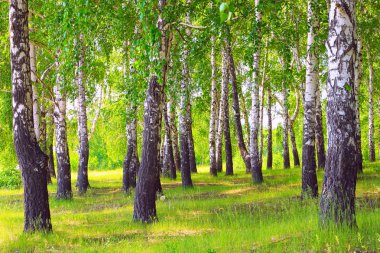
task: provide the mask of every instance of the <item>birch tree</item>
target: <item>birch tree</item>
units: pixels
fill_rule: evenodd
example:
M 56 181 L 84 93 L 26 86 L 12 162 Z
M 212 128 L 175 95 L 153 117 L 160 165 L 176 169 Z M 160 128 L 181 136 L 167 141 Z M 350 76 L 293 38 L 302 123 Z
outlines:
M 13 124 L 14 144 L 18 161 L 22 174 L 24 189 L 24 231 L 28 231 L 43 230 L 48 231 L 52 230 L 47 186 L 48 158 L 39 147 L 34 130 L 33 119 L 33 111 L 32 90 L 30 66 L 29 30 L 28 25 L 28 0 L 10 0 L 9 17 L 10 41 L 12 84 L 12 92 Z
M 211 40 L 212 44 L 211 53 L 211 101 L 210 116 L 209 139 L 209 146 L 210 154 L 209 152 L 210 164 L 210 174 L 214 176 L 218 175 L 217 174 L 216 159 L 216 147 L 215 140 L 217 127 L 217 90 L 216 75 L 215 42 L 215 35 L 212 35 Z
M 355 5 L 355 1 L 351 0 L 332 0 L 329 12 L 329 28 L 328 39 L 326 43 L 328 55 L 327 105 L 328 149 L 323 185 L 320 204 L 320 220 L 323 225 L 333 222 L 338 226 L 347 225 L 350 227 L 356 227 L 355 208 L 355 195 L 357 172 L 360 165 L 359 135 L 356 123 L 356 116 L 355 71 L 354 72 L 357 54 L 357 47 Z
M 315 39 L 319 24 L 315 9 L 316 8 L 316 4 L 315 0 L 308 0 L 308 19 L 309 27 L 307 43 L 306 77 L 305 91 L 304 96 L 304 117 L 303 136 L 302 159 L 302 196 L 308 196 L 316 197 L 318 194 L 318 188 L 316 172 L 315 147 L 316 103 L 316 92 L 319 81 L 318 54 Z
M 64 90 L 62 86 L 62 78 L 59 73 L 59 62 L 57 62 L 57 74 L 55 90 L 54 122 L 55 124 L 56 146 L 57 172 L 57 190 L 56 197 L 59 199 L 72 199 L 71 174 L 71 170 L 67 137 L 66 112 L 66 95 Z
M 373 73 L 374 73 L 372 60 L 371 53 L 369 49 L 367 49 L 367 53 L 369 72 L 368 89 L 369 99 L 368 103 L 369 103 L 368 121 L 369 125 L 368 135 L 369 147 L 369 160 L 372 162 L 376 160 L 375 150 L 374 141 L 374 122 L 373 101 Z
M 252 176 L 253 182 L 259 183 L 263 181 L 262 170 L 260 164 L 260 158 L 258 142 L 260 115 L 259 82 L 260 60 L 260 31 L 257 27 L 257 33 L 258 35 L 255 42 L 255 47 L 253 55 L 253 73 L 251 91 L 252 104 L 250 125 L 251 129 L 250 138 L 250 149 L 252 172 Z M 255 23 L 258 28 L 261 21 L 262 14 L 258 9 L 261 0 L 255 0 Z
M 80 45 L 80 50 L 79 59 L 77 65 L 77 70 L 76 83 L 78 90 L 78 96 L 77 100 L 78 104 L 78 125 L 79 147 L 79 159 L 77 181 L 78 192 L 81 194 L 86 193 L 89 186 L 88 175 L 89 144 L 88 139 L 87 117 L 86 98 L 86 92 L 84 76 L 85 53 L 85 49 L 84 45 Z M 80 44 L 83 43 L 83 35 L 80 35 L 79 42 Z

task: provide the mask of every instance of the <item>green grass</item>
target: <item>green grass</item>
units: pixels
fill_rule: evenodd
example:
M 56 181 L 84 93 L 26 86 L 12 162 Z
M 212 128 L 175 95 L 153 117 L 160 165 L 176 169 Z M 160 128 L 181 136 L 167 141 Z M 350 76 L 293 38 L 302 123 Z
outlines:
M 321 230 L 318 225 L 318 200 L 300 200 L 301 169 L 263 171 L 265 182 L 260 185 L 252 185 L 250 176 L 241 171 L 237 171 L 237 175 L 230 177 L 220 175 L 216 178 L 210 177 L 206 167 L 201 167 L 199 174 L 193 174 L 193 181 L 196 186 L 192 189 L 181 189 L 179 178 L 177 181 L 163 180 L 163 184 L 166 201 L 157 201 L 158 222 L 148 225 L 132 222 L 133 206 L 133 193 L 126 195 L 121 192 L 122 170 L 94 172 L 90 170 L 90 183 L 92 187 L 85 196 L 74 195 L 74 199 L 69 201 L 55 200 L 54 195 L 56 188 L 55 181 L 49 188 L 53 228 L 54 232 L 49 234 L 38 233 L 30 234 L 23 234 L 23 209 L 22 190 L 0 190 L 0 252 L 257 252 L 352 252 L 356 250 L 374 252 L 380 251 L 380 167 L 378 163 L 366 165 L 364 174 L 359 176 L 357 191 L 357 216 L 358 230 L 338 229 Z M 323 172 L 319 171 L 318 176 L 320 190 Z M 74 173 L 71 178 L 77 178 Z

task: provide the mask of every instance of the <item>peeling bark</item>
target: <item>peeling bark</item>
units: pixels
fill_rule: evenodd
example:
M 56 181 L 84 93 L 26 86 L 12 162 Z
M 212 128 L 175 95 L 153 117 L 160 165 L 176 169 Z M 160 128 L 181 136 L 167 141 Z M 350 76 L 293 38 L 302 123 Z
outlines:
M 359 135 L 357 125 L 357 115 L 355 83 L 356 75 L 355 66 L 357 54 L 356 31 L 355 2 L 351 0 L 332 0 L 329 15 L 329 32 L 326 44 L 328 55 L 327 105 L 328 148 L 324 179 L 320 205 L 320 221 L 322 225 L 326 226 L 330 223 L 334 223 L 338 226 L 346 225 L 350 227 L 356 227 L 355 208 L 355 191 L 356 187 L 357 171 L 360 165 Z

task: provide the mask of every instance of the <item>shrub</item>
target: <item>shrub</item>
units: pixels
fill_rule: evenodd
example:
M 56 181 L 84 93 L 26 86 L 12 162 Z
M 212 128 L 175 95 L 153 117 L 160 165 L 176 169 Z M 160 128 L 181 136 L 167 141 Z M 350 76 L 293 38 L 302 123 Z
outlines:
M 1 171 L 0 172 L 0 188 L 12 189 L 16 189 L 21 187 L 22 183 L 20 170 L 14 168 L 12 169 L 8 169 Z

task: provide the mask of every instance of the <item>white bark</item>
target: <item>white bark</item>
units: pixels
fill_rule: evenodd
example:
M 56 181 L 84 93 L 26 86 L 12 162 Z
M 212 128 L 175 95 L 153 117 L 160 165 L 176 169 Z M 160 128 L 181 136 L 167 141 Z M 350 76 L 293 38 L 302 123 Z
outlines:
M 38 142 L 40 139 L 40 112 L 38 102 L 38 94 L 36 84 L 37 86 L 36 65 L 36 48 L 34 44 L 30 42 L 30 68 L 31 72 L 32 90 L 33 110 L 33 117 L 34 129 L 37 140 Z
M 372 59 L 369 49 L 366 51 L 368 52 L 368 56 L 369 74 L 368 88 L 369 100 L 369 111 L 368 115 L 369 129 L 368 135 L 369 141 L 369 147 L 370 161 L 374 161 L 376 160 L 375 156 L 374 137 L 374 126 L 373 97 L 373 79 L 374 73 Z
M 217 99 L 216 74 L 215 51 L 215 36 L 213 35 L 211 39 L 212 40 L 211 57 L 211 71 L 212 69 L 211 78 L 211 103 L 210 116 L 209 139 L 209 146 L 210 154 L 209 152 L 210 162 L 210 174 L 215 175 L 217 174 L 216 163 L 216 153 L 215 138 L 216 134 L 217 106 Z
M 315 9 L 316 2 L 313 0 L 308 0 L 308 20 L 310 28 L 308 33 L 307 48 L 306 73 L 306 80 L 304 96 L 304 115 L 302 161 L 302 195 L 308 195 L 316 197 L 318 193 L 318 188 L 316 174 L 315 143 L 316 104 L 316 93 L 319 82 L 319 66 L 317 50 L 315 39 L 316 34 L 319 24 L 316 16 Z
M 355 67 L 357 60 L 357 47 L 355 5 L 355 1 L 349 0 L 332 0 L 329 15 L 329 32 L 326 44 L 328 55 L 327 103 L 328 133 L 328 149 L 320 207 L 320 214 L 321 224 L 328 226 L 333 222 L 339 226 L 346 225 L 350 227 L 356 227 L 355 210 L 355 195 L 357 172 L 361 163 L 360 156 L 360 138 L 357 126 L 357 104 L 356 100 L 357 96 L 356 87 L 357 71 Z
M 263 181 L 262 175 L 261 173 L 260 158 L 258 142 L 259 129 L 260 117 L 260 109 L 259 86 L 260 58 L 260 49 L 259 45 L 260 35 L 255 44 L 255 50 L 253 56 L 253 75 L 251 87 L 251 95 L 252 101 L 251 116 L 250 125 L 251 129 L 250 138 L 250 149 L 252 172 L 253 182 L 259 182 Z M 255 13 L 256 23 L 261 22 L 261 13 L 257 10 L 260 0 L 255 0 L 255 5 L 256 9 Z

